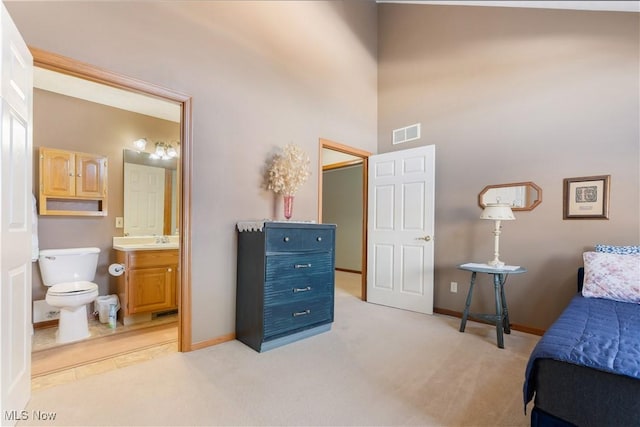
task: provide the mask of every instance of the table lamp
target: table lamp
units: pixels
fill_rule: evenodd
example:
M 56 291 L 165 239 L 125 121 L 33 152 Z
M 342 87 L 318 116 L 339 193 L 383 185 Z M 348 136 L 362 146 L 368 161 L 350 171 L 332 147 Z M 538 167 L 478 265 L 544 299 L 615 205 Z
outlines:
M 494 236 L 494 259 L 487 264 L 498 269 L 502 267 L 506 264 L 499 260 L 499 238 L 501 231 L 501 221 L 506 220 L 516 220 L 509 204 L 496 203 L 494 204 L 487 204 L 480 217 L 482 219 L 495 220 L 495 227 L 493 232 Z

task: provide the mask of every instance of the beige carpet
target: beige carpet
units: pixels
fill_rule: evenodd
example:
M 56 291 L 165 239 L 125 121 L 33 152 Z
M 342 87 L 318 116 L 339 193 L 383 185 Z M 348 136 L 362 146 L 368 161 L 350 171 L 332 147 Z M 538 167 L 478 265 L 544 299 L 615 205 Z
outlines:
M 34 392 L 27 408 L 31 419 L 18 425 L 354 425 L 491 426 L 529 426 L 529 418 L 523 414 L 522 389 L 525 365 L 529 354 L 539 337 L 517 332 L 505 336 L 505 349 L 497 349 L 494 327 L 469 321 L 465 334 L 458 332 L 459 319 L 438 315 L 430 316 L 364 303 L 339 288 L 336 295 L 336 318 L 331 331 L 293 344 L 260 354 L 237 341 L 230 342 L 190 353 L 180 353 L 51 388 Z M 55 413 L 55 421 L 37 421 L 33 417 L 38 411 Z

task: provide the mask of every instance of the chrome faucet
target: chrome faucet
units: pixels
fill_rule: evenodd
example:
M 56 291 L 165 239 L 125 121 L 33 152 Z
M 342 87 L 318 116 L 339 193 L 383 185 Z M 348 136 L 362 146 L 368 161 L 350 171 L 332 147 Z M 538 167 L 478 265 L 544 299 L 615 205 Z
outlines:
M 156 236 L 155 238 L 155 242 L 156 244 L 165 243 L 170 243 L 170 239 L 169 236 Z

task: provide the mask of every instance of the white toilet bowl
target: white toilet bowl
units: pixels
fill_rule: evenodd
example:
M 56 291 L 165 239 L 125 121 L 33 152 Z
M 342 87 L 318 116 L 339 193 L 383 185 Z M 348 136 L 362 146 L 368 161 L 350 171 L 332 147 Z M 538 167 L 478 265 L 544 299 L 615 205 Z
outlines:
M 86 281 L 77 281 L 57 284 L 51 287 L 47 292 L 45 300 L 50 306 L 60 308 L 60 313 L 58 330 L 56 333 L 56 343 L 66 343 L 81 340 L 89 337 L 90 335 L 88 327 L 87 312 L 86 306 L 97 298 L 99 293 L 97 284 Z
M 98 296 L 98 285 L 92 282 L 95 276 L 99 252 L 99 248 L 73 248 L 69 249 L 53 249 L 40 251 L 39 264 L 44 285 L 48 287 L 45 299 L 49 305 L 60 309 L 59 323 L 56 338 L 56 343 L 67 343 L 81 340 L 90 336 L 88 325 L 86 305 L 94 301 Z

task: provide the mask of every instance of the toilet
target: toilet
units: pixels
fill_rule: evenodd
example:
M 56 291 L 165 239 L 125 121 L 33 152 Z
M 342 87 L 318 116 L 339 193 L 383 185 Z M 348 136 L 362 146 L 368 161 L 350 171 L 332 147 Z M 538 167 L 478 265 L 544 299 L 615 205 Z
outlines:
M 67 343 L 81 340 L 90 337 L 86 305 L 94 301 L 98 296 L 98 285 L 91 282 L 95 277 L 100 248 L 85 248 L 58 249 L 40 250 L 39 255 L 39 267 L 44 285 L 49 287 L 45 300 L 49 305 L 60 309 L 59 325 L 56 334 L 56 343 Z

